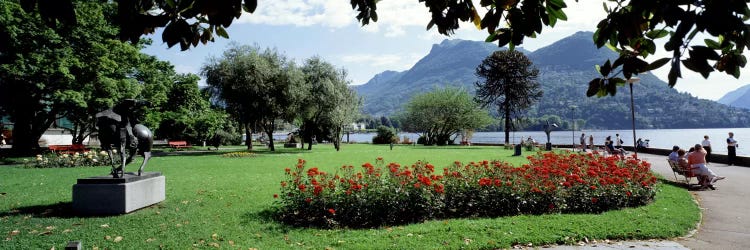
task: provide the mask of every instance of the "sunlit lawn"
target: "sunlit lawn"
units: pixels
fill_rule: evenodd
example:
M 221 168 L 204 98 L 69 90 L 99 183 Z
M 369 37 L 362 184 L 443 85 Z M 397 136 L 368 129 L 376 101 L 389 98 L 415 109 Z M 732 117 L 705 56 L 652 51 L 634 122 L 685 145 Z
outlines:
M 280 148 L 274 153 L 260 149 L 255 157 L 227 158 L 221 156 L 226 150 L 197 154 L 181 153 L 153 158 L 146 171 L 161 171 L 166 177 L 167 199 L 160 204 L 120 216 L 94 217 L 78 217 L 70 209 L 72 186 L 78 178 L 108 174 L 109 168 L 40 169 L 0 166 L 0 249 L 62 249 L 68 240 L 81 240 L 85 249 L 152 249 L 156 248 L 179 249 L 202 247 L 277 249 L 284 248 L 385 249 L 486 248 L 506 248 L 516 244 L 538 245 L 575 242 L 585 239 L 626 239 L 669 238 L 683 235 L 695 226 L 699 218 L 699 210 L 689 194 L 682 188 L 660 183 L 655 203 L 643 207 L 613 211 L 601 214 L 555 214 L 538 216 L 528 215 L 498 218 L 473 218 L 445 220 L 375 229 L 351 230 L 347 229 L 327 230 L 287 227 L 270 219 L 267 212 L 274 206 L 273 194 L 278 192 L 285 168 L 294 166 L 298 158 L 305 158 L 308 167 L 317 167 L 331 172 L 343 165 L 357 166 L 381 156 L 388 162 L 410 164 L 419 160 L 432 162 L 437 167 L 446 166 L 457 160 L 463 162 L 502 159 L 519 165 L 527 160 L 523 157 L 511 157 L 512 151 L 494 147 L 449 147 L 397 146 L 391 151 L 387 145 L 344 145 L 339 153 L 330 145 L 315 145 L 312 151 Z M 130 165 L 129 172 L 136 169 L 138 163 Z

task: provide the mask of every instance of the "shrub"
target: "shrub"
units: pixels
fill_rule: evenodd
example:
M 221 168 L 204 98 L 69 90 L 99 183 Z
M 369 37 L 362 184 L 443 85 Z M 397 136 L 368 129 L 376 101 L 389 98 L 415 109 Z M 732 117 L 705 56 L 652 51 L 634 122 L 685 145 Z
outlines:
M 82 167 L 111 166 L 110 160 L 106 152 L 104 151 L 97 152 L 92 150 L 87 152 L 68 154 L 54 154 L 54 153 L 42 155 L 37 155 L 35 159 L 31 160 L 26 159 L 24 163 L 25 167 L 34 168 L 59 168 Z M 114 157 L 115 162 L 116 164 L 120 162 L 119 157 Z
M 373 144 L 384 144 L 397 143 L 398 141 L 398 137 L 395 132 L 393 128 L 381 125 L 377 127 L 377 131 L 375 136 L 374 136 L 372 140 Z
M 299 226 L 332 227 L 374 227 L 419 222 L 431 219 L 480 216 L 489 217 L 523 214 L 601 212 L 608 210 L 641 205 L 651 202 L 655 194 L 654 187 L 657 179 L 651 174 L 649 163 L 630 158 L 604 157 L 597 154 L 561 154 L 541 152 L 529 157 L 530 163 L 517 168 L 501 161 L 488 161 L 474 162 L 464 165 L 458 161 L 442 170 L 442 174 L 436 172 L 433 165 L 425 162 L 417 162 L 410 166 L 402 166 L 396 163 L 389 163 L 384 169 L 382 157 L 377 159 L 375 166 L 369 163 L 363 164 L 361 171 L 355 171 L 353 166 L 344 166 L 335 174 L 330 174 L 315 168 L 306 169 L 304 160 L 300 159 L 295 169 L 286 168 L 286 180 L 281 183 L 281 195 L 276 195 L 278 207 L 277 218 L 285 223 Z
M 216 145 L 238 145 L 242 144 L 242 138 L 239 134 L 233 133 L 228 132 L 223 130 L 216 131 L 216 132 L 211 140 L 210 145 L 217 147 L 219 147 Z

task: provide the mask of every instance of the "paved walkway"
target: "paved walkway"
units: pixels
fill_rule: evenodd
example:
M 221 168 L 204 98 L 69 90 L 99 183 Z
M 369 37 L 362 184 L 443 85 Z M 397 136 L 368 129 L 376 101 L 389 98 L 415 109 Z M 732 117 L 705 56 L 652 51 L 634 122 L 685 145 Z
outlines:
M 712 163 L 708 166 L 717 174 L 728 178 L 716 182 L 717 190 L 701 191 L 691 191 L 698 201 L 702 211 L 702 221 L 696 233 L 689 237 L 676 239 L 677 242 L 691 249 L 750 249 L 750 168 L 741 166 L 727 166 L 726 164 Z M 672 176 L 672 172 L 666 161 L 666 156 L 650 155 L 642 155 L 641 158 L 651 162 L 653 170 L 665 176 Z
M 718 175 L 728 177 L 715 183 L 717 190 L 697 191 L 690 191 L 698 202 L 702 212 L 702 220 L 697 230 L 689 235 L 668 241 L 630 241 L 590 244 L 583 246 L 563 246 L 553 247 L 553 249 L 665 249 L 673 250 L 682 249 L 750 249 L 750 168 L 739 166 L 727 166 L 726 164 L 712 163 L 708 166 Z M 662 175 L 669 180 L 675 180 L 671 170 L 667 163 L 666 156 L 645 154 L 639 154 L 639 158 L 651 162 L 653 171 Z

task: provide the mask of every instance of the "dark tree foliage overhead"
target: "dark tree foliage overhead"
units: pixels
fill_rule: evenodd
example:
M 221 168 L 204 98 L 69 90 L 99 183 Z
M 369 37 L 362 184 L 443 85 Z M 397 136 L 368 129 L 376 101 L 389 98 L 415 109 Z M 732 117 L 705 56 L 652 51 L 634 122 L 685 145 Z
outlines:
M 476 82 L 476 100 L 485 105 L 496 105 L 499 114 L 503 117 L 505 128 L 505 144 L 509 144 L 509 134 L 512 128 L 513 120 L 518 119 L 524 110 L 529 108 L 541 99 L 542 95 L 541 84 L 536 80 L 539 74 L 539 70 L 535 68 L 530 60 L 522 52 L 515 51 L 497 51 L 483 60 L 476 70 L 476 74 L 482 81 Z
M 607 61 L 598 69 L 601 76 L 591 81 L 586 95 L 614 95 L 616 87 L 625 83 L 625 79 L 670 64 L 669 85 L 673 87 L 681 76 L 682 66 L 706 77 L 715 70 L 737 77 L 747 61 L 743 53 L 746 48 L 750 48 L 750 27 L 744 22 L 750 17 L 749 0 L 723 0 L 719 1 L 667 0 L 633 1 L 627 0 L 603 0 L 604 10 L 608 15 L 596 25 L 597 30 L 593 38 L 599 47 L 608 46 L 619 52 L 619 57 L 613 62 Z M 165 27 L 162 38 L 170 47 L 179 43 L 182 50 L 213 40 L 215 35 L 229 37 L 224 28 L 229 26 L 235 18 L 239 18 L 243 11 L 253 13 L 258 5 L 257 0 L 120 0 L 118 12 L 121 39 L 137 42 L 141 35 L 152 33 L 157 27 Z M 542 33 L 544 26 L 554 27 L 557 22 L 567 20 L 566 0 L 479 0 L 477 5 L 471 0 L 419 0 L 431 12 L 431 20 L 427 25 L 427 30 L 437 26 L 438 33 L 450 36 L 459 26 L 459 21 L 472 22 L 478 27 L 488 32 L 487 42 L 497 42 L 499 46 L 509 45 L 511 49 L 523 43 L 526 37 L 534 37 Z M 76 21 L 71 0 L 21 0 L 25 10 L 30 11 L 37 9 L 44 21 L 50 25 L 74 25 Z M 378 21 L 376 0 L 350 0 L 351 5 L 358 13 L 356 17 L 363 25 Z M 655 39 L 667 39 L 664 50 L 672 53 L 672 57 L 662 58 L 649 62 L 644 59 L 656 53 Z M 698 33 L 710 37 L 701 41 L 693 41 Z M 477 6 L 488 11 L 480 18 Z

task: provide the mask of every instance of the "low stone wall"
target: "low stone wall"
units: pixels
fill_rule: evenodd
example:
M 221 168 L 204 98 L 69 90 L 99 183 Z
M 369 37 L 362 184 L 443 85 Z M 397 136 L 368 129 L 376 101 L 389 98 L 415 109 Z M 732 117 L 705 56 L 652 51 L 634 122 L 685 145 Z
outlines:
M 651 148 L 646 148 L 638 151 L 638 152 L 656 155 L 662 155 L 666 157 L 671 153 L 671 149 Z M 710 162 L 720 163 L 725 164 L 728 162 L 728 156 L 724 154 L 717 154 L 713 153 L 710 158 Z M 736 160 L 735 165 L 741 166 L 750 167 L 750 157 L 742 156 L 737 156 Z M 502 144 L 480 143 L 474 143 L 471 145 L 497 146 L 503 146 Z M 561 144 L 563 145 L 553 145 L 553 148 L 572 148 L 572 145 Z M 622 147 L 629 152 L 634 152 L 633 147 L 629 146 Z M 603 147 L 603 145 L 595 145 L 598 147 Z

